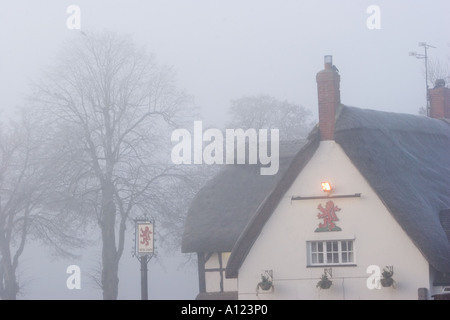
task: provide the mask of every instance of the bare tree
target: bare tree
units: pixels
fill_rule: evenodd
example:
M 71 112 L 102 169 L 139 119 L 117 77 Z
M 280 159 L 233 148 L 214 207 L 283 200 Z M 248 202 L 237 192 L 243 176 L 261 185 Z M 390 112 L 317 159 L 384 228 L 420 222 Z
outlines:
M 72 247 L 80 247 L 84 243 L 66 232 L 64 219 L 47 209 L 52 200 L 52 187 L 51 183 L 54 179 L 53 163 L 46 158 L 46 153 L 39 135 L 39 128 L 32 123 L 35 120 L 22 113 L 22 118 L 20 122 L 12 124 L 6 128 L 0 126 L 0 298 L 5 299 L 16 299 L 19 289 L 16 273 L 19 264 L 19 260 L 24 250 L 27 241 L 30 237 L 52 245 L 59 254 L 70 255 L 66 249 Z
M 172 179 L 171 183 L 167 183 L 161 186 L 163 193 L 157 193 L 153 195 L 152 201 L 148 203 L 151 207 L 147 209 L 150 212 L 165 212 L 166 214 L 160 218 L 159 223 L 160 227 L 157 228 L 159 242 L 158 245 L 164 247 L 167 252 L 180 252 L 182 237 L 185 225 L 186 218 L 189 208 L 191 202 L 197 193 L 205 184 L 209 180 L 217 173 L 222 166 L 218 165 L 210 165 L 205 164 L 193 166 L 187 165 L 181 169 L 184 174 L 182 178 Z M 190 261 L 191 257 L 188 255 L 183 255 Z M 167 200 L 167 194 L 170 194 L 170 201 Z
M 100 228 L 102 239 L 102 268 L 101 283 L 104 299 L 118 299 L 118 274 L 119 262 L 124 249 L 124 239 L 127 222 L 132 215 L 144 215 L 156 200 L 167 199 L 170 195 L 164 193 L 166 185 L 173 179 L 183 176 L 181 169 L 169 164 L 170 128 L 184 119 L 191 103 L 190 97 L 175 87 L 174 74 L 170 68 L 159 66 L 152 55 L 147 54 L 143 49 L 137 48 L 129 38 L 112 33 L 91 34 L 72 41 L 65 46 L 55 66 L 49 69 L 44 78 L 37 86 L 33 101 L 39 104 L 47 119 L 46 127 L 52 137 L 56 153 L 64 159 L 66 176 L 61 181 L 59 188 L 64 210 L 94 219 Z
M 5 133 L 3 129 L 0 133 L 0 155 L 1 159 L 0 164 L 0 250 L 1 254 L 0 275 L 0 295 L 2 299 L 16 299 L 19 287 L 17 282 L 15 273 L 18 265 L 19 258 L 24 249 L 29 212 L 27 204 L 18 199 L 24 199 L 24 185 L 27 163 L 27 159 L 21 164 L 21 158 L 23 150 L 20 150 L 21 143 L 20 139 L 13 134 Z M 16 232 L 13 232 L 14 227 L 20 231 L 18 250 L 14 253 L 11 247 L 12 239 Z M 19 222 L 22 225 L 18 226 Z
M 255 96 L 246 96 L 232 101 L 229 111 L 232 118 L 226 127 L 233 128 L 241 128 L 246 129 L 250 128 L 261 129 L 279 129 L 280 140 L 292 140 L 304 138 L 313 125 L 308 121 L 312 113 L 300 105 L 294 104 L 287 101 L 282 101 L 268 95 L 257 95 Z

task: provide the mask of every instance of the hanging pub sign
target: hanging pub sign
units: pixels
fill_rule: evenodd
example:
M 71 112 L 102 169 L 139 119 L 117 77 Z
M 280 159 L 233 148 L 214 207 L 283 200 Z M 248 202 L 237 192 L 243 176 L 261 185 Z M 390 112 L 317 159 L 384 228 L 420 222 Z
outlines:
M 320 203 L 318 206 L 319 211 L 320 211 L 317 216 L 319 219 L 323 219 L 323 220 L 318 226 L 315 231 L 316 232 L 340 231 L 343 230 L 334 223 L 339 220 L 335 212 L 342 210 L 336 206 L 333 201 L 329 200 L 324 207 Z
M 154 223 L 147 219 L 139 219 L 135 221 L 135 242 L 136 256 L 152 255 L 154 251 Z

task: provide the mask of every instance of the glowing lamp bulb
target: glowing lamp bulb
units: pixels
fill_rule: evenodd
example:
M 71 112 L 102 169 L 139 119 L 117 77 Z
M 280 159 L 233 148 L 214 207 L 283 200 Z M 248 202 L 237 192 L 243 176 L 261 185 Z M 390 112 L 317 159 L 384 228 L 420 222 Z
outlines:
M 323 182 L 321 183 L 322 189 L 325 192 L 330 192 L 332 190 L 331 185 L 329 182 Z

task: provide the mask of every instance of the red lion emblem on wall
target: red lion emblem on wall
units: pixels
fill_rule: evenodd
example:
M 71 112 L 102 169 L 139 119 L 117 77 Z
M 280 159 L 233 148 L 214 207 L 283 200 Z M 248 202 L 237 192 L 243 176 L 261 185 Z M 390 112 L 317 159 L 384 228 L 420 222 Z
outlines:
M 330 200 L 326 204 L 324 208 L 321 203 L 318 206 L 320 213 L 316 214 L 319 219 L 323 219 L 323 222 L 319 224 L 318 228 L 314 231 L 316 232 L 337 231 L 341 231 L 342 229 L 337 226 L 334 222 L 339 221 L 338 216 L 337 218 L 336 212 L 342 210 L 339 208 Z

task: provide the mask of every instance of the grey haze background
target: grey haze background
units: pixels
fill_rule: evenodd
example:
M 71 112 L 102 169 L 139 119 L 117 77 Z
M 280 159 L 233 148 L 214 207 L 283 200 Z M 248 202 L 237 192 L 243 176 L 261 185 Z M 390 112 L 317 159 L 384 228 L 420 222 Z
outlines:
M 136 43 L 146 45 L 148 50 L 155 53 L 159 62 L 174 66 L 178 77 L 178 86 L 194 96 L 205 124 L 220 127 L 224 125 L 230 100 L 244 95 L 269 94 L 279 99 L 301 104 L 312 111 L 315 118 L 317 105 L 316 73 L 323 68 L 323 56 L 330 53 L 341 74 L 341 99 L 344 104 L 380 110 L 416 114 L 425 102 L 425 87 L 423 75 L 423 61 L 408 56 L 409 50 L 423 53 L 417 42 L 425 41 L 438 48 L 429 50 L 430 58 L 447 59 L 450 52 L 449 23 L 450 2 L 446 0 L 419 1 L 307 0 L 246 0 L 141 1 L 136 0 L 92 1 L 17 0 L 0 3 L 0 117 L 11 116 L 23 100 L 23 95 L 29 93 L 28 82 L 38 78 L 46 65 L 50 65 L 63 41 L 82 36 L 79 31 L 66 29 L 67 7 L 73 4 L 81 7 L 81 27 L 84 32 L 110 30 L 132 35 Z M 54 260 L 47 250 L 34 244 L 28 244 L 19 268 L 19 281 L 24 285 L 22 299 L 101 299 L 101 291 L 95 288 L 88 275 L 95 273 L 100 257 L 100 249 L 93 248 L 84 252 L 81 259 L 76 261 Z M 158 257 L 149 263 L 149 299 L 194 299 L 198 291 L 196 268 L 195 264 L 181 265 L 183 254 L 168 254 L 161 250 Z M 140 299 L 139 263 L 125 252 L 120 265 L 119 299 Z M 66 286 L 66 267 L 71 264 L 80 265 L 82 272 L 82 290 L 68 290 Z M 369 30 L 365 23 L 369 16 L 366 12 L 368 5 L 378 5 L 381 10 L 381 30 Z M 126 245 L 130 253 L 132 244 L 130 236 Z

